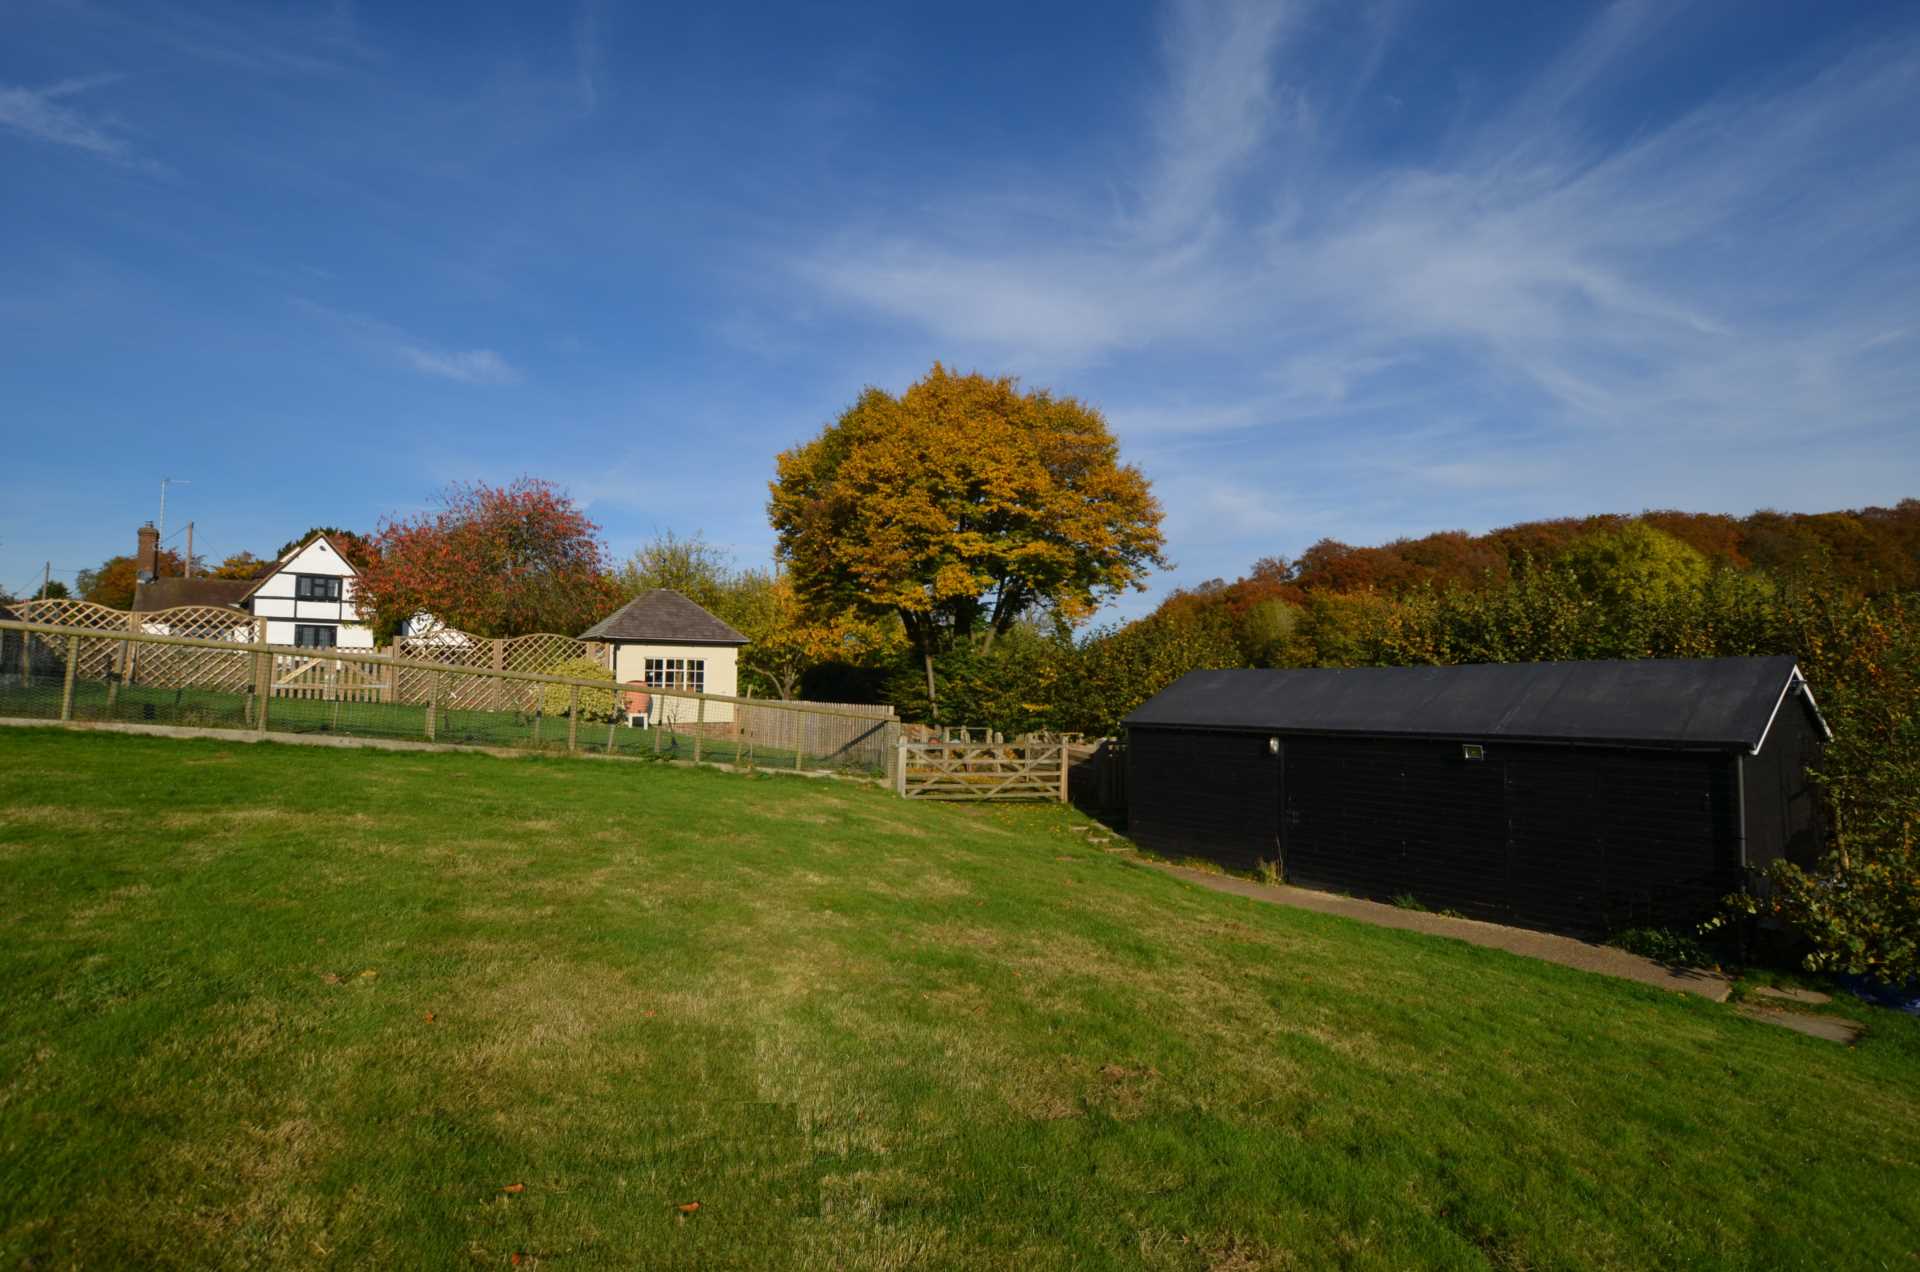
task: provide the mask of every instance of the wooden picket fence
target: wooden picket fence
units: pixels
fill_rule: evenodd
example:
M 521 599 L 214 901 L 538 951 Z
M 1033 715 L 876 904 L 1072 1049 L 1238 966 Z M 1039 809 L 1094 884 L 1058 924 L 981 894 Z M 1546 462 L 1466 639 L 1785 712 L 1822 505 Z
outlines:
M 1068 745 L 1055 741 L 1022 740 L 1009 743 L 937 742 L 901 742 L 894 767 L 896 791 L 902 798 L 956 801 L 1066 800 L 1070 757 Z

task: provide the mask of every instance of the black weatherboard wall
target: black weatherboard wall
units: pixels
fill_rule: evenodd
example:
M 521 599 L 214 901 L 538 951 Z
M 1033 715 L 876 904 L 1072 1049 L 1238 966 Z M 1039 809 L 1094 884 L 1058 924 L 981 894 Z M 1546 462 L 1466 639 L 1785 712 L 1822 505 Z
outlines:
M 1809 861 L 1821 832 L 1805 770 L 1827 732 L 1791 658 L 1194 672 L 1128 717 L 1129 829 L 1142 845 L 1170 855 L 1203 858 L 1240 870 L 1275 861 L 1292 883 L 1385 899 L 1401 897 L 1483 918 L 1571 932 L 1689 921 L 1743 882 L 1746 870 L 1783 855 Z

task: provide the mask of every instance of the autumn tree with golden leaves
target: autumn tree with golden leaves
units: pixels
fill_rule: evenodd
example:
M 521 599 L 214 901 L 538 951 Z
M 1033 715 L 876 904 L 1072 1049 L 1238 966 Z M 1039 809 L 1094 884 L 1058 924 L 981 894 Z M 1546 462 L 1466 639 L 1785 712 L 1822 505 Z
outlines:
M 815 440 L 780 455 L 769 508 L 781 552 L 803 601 L 825 613 L 897 614 L 924 666 L 929 706 L 937 711 L 936 655 L 963 643 L 984 651 L 1024 613 L 1044 609 L 1073 622 L 1089 617 L 1104 599 L 1142 584 L 1149 568 L 1163 565 L 1160 508 L 1139 470 L 1119 462 L 1117 444 L 1096 408 L 1043 390 L 1023 391 L 1013 378 L 954 374 L 936 362 L 930 373 L 898 397 L 871 387 Z

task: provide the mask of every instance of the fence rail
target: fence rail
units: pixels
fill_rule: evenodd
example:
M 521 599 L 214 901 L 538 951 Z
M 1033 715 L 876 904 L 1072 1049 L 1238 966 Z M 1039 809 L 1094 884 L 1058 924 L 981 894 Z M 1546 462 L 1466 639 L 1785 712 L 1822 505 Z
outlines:
M 490 666 L 465 666 L 331 648 L 323 653 L 284 645 L 51 623 L 0 620 L 0 717 L 78 722 L 123 722 L 415 740 L 468 745 L 651 756 L 772 768 L 886 775 L 900 728 L 889 709 L 750 698 L 657 687 L 645 691 L 654 701 L 672 701 L 672 723 L 649 729 L 631 727 L 625 709 L 627 694 L 609 678 L 576 677 Z M 734 722 L 707 721 L 712 703 L 733 704 Z
M 957 801 L 1018 800 L 1066 800 L 1070 759 L 1068 747 L 1063 743 L 1025 740 L 1012 743 L 976 743 L 962 742 L 900 743 L 895 768 L 895 789 L 903 798 Z

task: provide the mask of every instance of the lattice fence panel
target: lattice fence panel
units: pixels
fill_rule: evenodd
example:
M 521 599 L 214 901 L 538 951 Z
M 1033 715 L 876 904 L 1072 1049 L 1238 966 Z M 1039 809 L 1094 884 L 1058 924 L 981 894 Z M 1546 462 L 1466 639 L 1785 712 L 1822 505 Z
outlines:
M 504 643 L 503 665 L 506 670 L 552 675 L 551 669 L 563 662 L 589 656 L 592 648 L 587 642 L 551 633 L 540 633 L 507 639 Z
M 109 631 L 126 631 L 131 617 L 127 612 L 72 598 L 42 598 L 19 603 L 13 607 L 21 620 Z M 83 678 L 103 679 L 115 668 L 119 647 L 117 642 L 82 638 L 76 664 L 76 675 Z M 47 651 L 57 646 L 64 666 L 65 643 L 59 637 L 35 637 L 31 646 L 43 661 Z
M 501 663 L 505 670 L 538 674 L 558 674 L 555 669 L 567 661 L 590 656 L 600 647 L 573 638 L 551 633 L 538 633 L 502 640 Z M 543 698 L 537 686 L 521 686 L 503 681 L 498 687 L 506 709 L 533 710 Z
M 76 627 L 125 630 L 129 623 L 129 613 L 74 598 L 41 598 L 17 603 L 12 607 L 22 621 Z
M 127 678 L 158 686 L 235 690 L 250 684 L 251 666 L 245 654 L 237 652 L 149 647 L 136 647 L 104 634 L 132 631 L 248 643 L 256 632 L 250 617 L 226 607 L 186 606 L 139 615 L 72 598 L 44 598 L 21 603 L 16 608 L 23 620 L 94 629 L 103 633 L 99 638 L 81 638 L 75 674 L 83 679 L 104 679 L 117 670 Z M 59 646 L 59 638 L 35 638 Z
M 141 648 L 131 660 L 128 677 L 131 682 L 166 688 L 184 688 L 226 692 L 244 692 L 252 682 L 254 665 L 250 652 L 160 646 Z M 184 606 L 138 615 L 142 630 L 152 634 L 247 643 L 253 640 L 257 632 L 251 617 L 226 607 Z
M 396 672 L 395 702 L 426 703 L 435 698 L 437 681 L 443 682 L 439 689 L 441 707 L 492 709 L 499 692 L 494 678 L 463 675 L 441 676 L 425 669 L 403 668 Z M 400 658 L 435 663 L 450 670 L 491 669 L 494 643 L 490 639 L 447 627 L 399 642 Z

